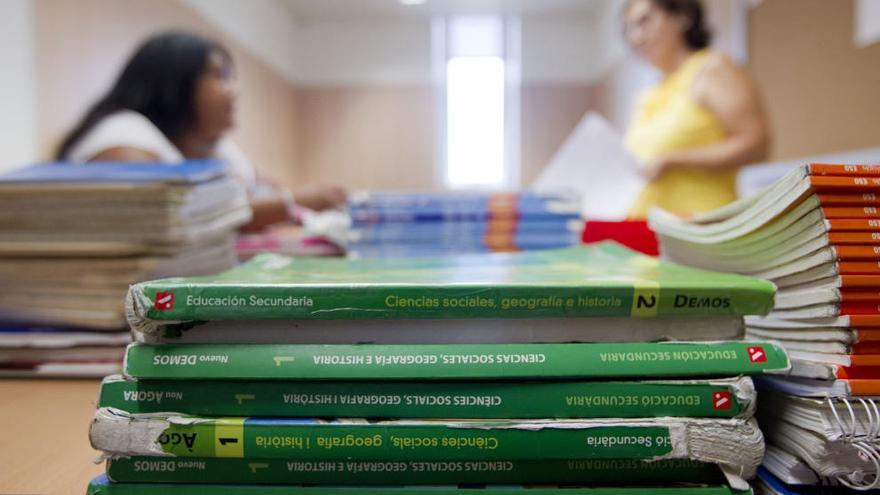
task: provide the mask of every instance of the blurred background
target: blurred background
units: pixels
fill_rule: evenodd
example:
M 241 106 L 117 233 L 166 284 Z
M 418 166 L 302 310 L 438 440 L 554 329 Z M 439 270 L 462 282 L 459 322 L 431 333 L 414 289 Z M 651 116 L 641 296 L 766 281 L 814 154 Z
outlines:
M 631 54 L 622 36 L 622 2 L 612 0 L 164 0 L 6 0 L 0 3 L 0 62 L 4 75 L 0 121 L 0 170 L 48 159 L 64 134 L 111 83 L 134 48 L 149 35 L 172 28 L 192 30 L 217 38 L 233 52 L 240 94 L 236 140 L 257 168 L 290 187 L 300 183 L 336 183 L 353 190 L 435 190 L 471 184 L 510 189 L 530 184 L 587 111 L 599 111 L 618 129 L 625 129 L 636 93 L 659 79 L 655 71 Z M 715 35 L 714 46 L 745 66 L 760 88 L 773 133 L 770 159 L 776 160 L 880 146 L 880 25 L 880 2 L 865 0 L 712 0 L 705 3 Z M 464 148 L 481 157 L 480 170 L 457 158 Z

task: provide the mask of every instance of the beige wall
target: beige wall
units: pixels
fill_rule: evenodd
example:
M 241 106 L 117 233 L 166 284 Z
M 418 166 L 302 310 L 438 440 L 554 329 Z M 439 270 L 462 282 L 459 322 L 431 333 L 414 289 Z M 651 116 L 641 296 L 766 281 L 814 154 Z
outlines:
M 311 183 L 343 183 L 351 189 L 387 190 L 391 189 L 422 190 L 436 189 L 434 166 L 434 119 L 432 90 L 428 87 L 411 86 L 390 88 L 360 87 L 338 88 L 301 88 L 297 90 L 301 160 L 304 180 Z M 522 184 L 530 184 L 587 111 L 595 106 L 595 93 L 592 87 L 573 85 L 531 85 L 523 88 L 521 105 L 522 165 Z
M 859 50 L 853 44 L 853 0 L 766 0 L 749 13 L 749 32 L 750 58 L 748 67 L 760 86 L 768 109 L 774 135 L 773 158 L 785 158 L 857 148 L 880 146 L 880 43 Z
M 236 62 L 241 98 L 239 103 L 238 130 L 234 137 L 258 169 L 288 183 L 294 182 L 298 169 L 296 92 L 287 81 L 232 41 L 213 29 L 190 10 L 174 0 L 35 0 L 34 7 L 40 132 L 39 145 L 44 158 L 50 157 L 65 134 L 78 120 L 86 110 L 109 86 L 134 48 L 150 34 L 167 29 L 187 29 L 201 32 L 218 39 L 231 51 Z
M 300 154 L 304 181 L 313 184 L 342 184 L 352 190 L 430 190 L 433 186 L 433 100 L 431 87 L 381 87 L 298 88 L 297 92 L 299 115 Z
M 535 85 L 522 87 L 521 118 L 521 138 L 522 142 L 521 159 L 521 174 L 523 186 L 532 183 L 588 110 L 597 110 L 598 103 L 596 87 L 580 85 Z

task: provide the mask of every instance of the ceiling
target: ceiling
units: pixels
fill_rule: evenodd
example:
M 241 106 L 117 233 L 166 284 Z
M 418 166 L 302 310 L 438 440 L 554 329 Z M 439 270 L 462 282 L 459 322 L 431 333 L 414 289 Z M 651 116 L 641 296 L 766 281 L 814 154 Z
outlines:
M 301 23 L 339 21 L 427 19 L 434 15 L 462 15 L 515 14 L 525 17 L 591 16 L 604 5 L 615 2 L 615 0 L 426 0 L 424 4 L 411 6 L 402 4 L 400 0 L 280 0 L 291 14 L 295 22 Z

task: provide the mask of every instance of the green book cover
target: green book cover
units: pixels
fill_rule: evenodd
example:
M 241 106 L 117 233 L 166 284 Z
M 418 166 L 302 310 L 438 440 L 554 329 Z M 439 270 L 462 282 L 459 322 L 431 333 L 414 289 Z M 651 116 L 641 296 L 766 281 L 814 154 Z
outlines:
M 754 419 L 710 419 L 676 418 L 584 420 L 392 420 L 216 417 L 161 414 L 131 414 L 111 408 L 99 408 L 92 422 L 89 435 L 93 447 L 113 457 L 169 455 L 182 458 L 203 457 L 304 460 L 417 461 L 623 459 L 659 460 L 664 459 L 688 459 L 719 464 L 727 472 L 739 473 L 744 478 L 750 477 L 761 462 L 764 449 L 763 437 Z
M 671 417 L 736 417 L 751 416 L 754 408 L 754 388 L 750 378 L 665 382 L 642 382 L 632 381 L 598 382 L 570 381 L 550 382 L 321 382 L 226 380 L 128 380 L 118 375 L 105 378 L 102 383 L 98 406 L 115 408 L 132 413 L 172 412 L 193 415 L 248 416 L 403 418 L 604 418 Z
M 171 379 L 364 380 L 391 380 L 496 379 L 505 380 L 571 378 L 642 378 L 707 376 L 724 377 L 786 371 L 790 366 L 783 348 L 771 343 L 731 341 L 714 343 L 676 342 L 641 343 L 382 345 L 162 344 L 157 345 L 133 344 L 128 347 L 124 368 L 126 376 L 153 379 Z
M 612 242 L 552 250 L 439 258 L 370 260 L 288 258 L 267 253 L 223 274 L 207 277 L 172 278 L 132 285 L 126 302 L 129 320 L 135 330 L 152 334 L 162 322 L 207 320 L 394 319 L 531 318 L 623 316 L 646 317 L 687 315 L 692 316 L 766 314 L 772 307 L 775 287 L 769 282 L 750 277 L 699 270 L 665 262 L 634 252 Z
M 563 488 L 515 486 L 488 486 L 484 488 L 449 486 L 333 486 L 225 485 L 199 485 L 147 483 L 111 483 L 102 475 L 93 480 L 87 488 L 87 495 L 166 495 L 170 493 L 177 495 L 243 495 L 388 495 L 425 495 L 426 491 L 434 495 L 628 495 L 750 495 L 752 490 L 737 490 L 723 486 L 650 487 L 634 488 L 585 488 L 567 487 Z
M 628 485 L 683 483 L 722 484 L 724 477 L 716 465 L 684 459 L 669 459 L 657 461 L 647 461 L 627 459 L 600 459 L 513 461 L 508 460 L 488 461 L 483 460 L 469 461 L 374 461 L 350 460 L 325 461 L 311 460 L 213 458 L 173 458 L 136 456 L 109 460 L 107 464 L 107 478 L 117 482 L 186 483 L 204 483 L 206 479 L 214 483 L 259 484 L 409 484 L 574 483 L 592 485 L 613 485 L 625 480 Z

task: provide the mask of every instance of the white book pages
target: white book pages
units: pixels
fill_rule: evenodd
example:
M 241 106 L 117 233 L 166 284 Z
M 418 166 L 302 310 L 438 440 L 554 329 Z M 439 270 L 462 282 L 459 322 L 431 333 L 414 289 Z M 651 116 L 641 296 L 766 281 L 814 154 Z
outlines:
M 817 434 L 831 441 L 860 441 L 875 443 L 880 439 L 880 409 L 875 399 L 867 398 L 814 399 L 779 393 L 761 395 L 762 415 L 771 415 Z
M 851 352 L 851 346 L 845 343 L 824 341 L 816 342 L 808 340 L 780 340 L 771 338 L 768 340 L 773 340 L 785 349 L 789 353 L 794 351 L 807 352 L 813 352 L 835 354 L 847 354 Z M 748 330 L 745 338 L 760 340 L 760 336 Z
M 812 209 L 818 206 L 818 201 L 814 196 L 804 197 L 812 189 L 807 167 L 799 167 L 783 179 L 753 198 L 733 216 L 719 221 L 700 223 L 709 216 L 704 216 L 690 220 L 684 220 L 670 213 L 654 209 L 649 216 L 649 223 L 658 234 L 704 244 L 711 244 L 733 240 L 759 229 L 782 215 L 794 206 L 799 205 L 806 209 Z M 731 212 L 737 208 L 735 203 L 729 206 Z
M 840 289 L 835 287 L 824 287 L 810 290 L 782 289 L 778 290 L 775 296 L 775 302 L 774 309 L 787 309 L 796 308 L 818 304 L 834 304 L 838 303 L 842 300 Z
M 764 415 L 761 408 L 759 414 L 761 424 L 769 442 L 803 460 L 820 476 L 835 479 L 841 482 L 864 489 L 878 488 L 877 484 L 880 484 L 880 461 L 872 457 L 875 453 L 870 445 L 859 442 L 833 441 L 815 433 L 774 416 Z
M 167 330 L 159 328 L 152 332 L 145 332 L 133 329 L 134 339 L 142 342 L 211 343 L 332 344 L 370 343 L 377 344 L 430 344 L 572 342 L 628 342 L 669 340 L 692 341 L 713 341 L 741 339 L 743 334 L 742 317 L 662 317 L 646 319 L 598 317 L 594 318 L 480 319 L 445 320 L 356 320 L 244 321 L 216 321 L 184 326 L 177 332 L 172 324 Z
M 858 332 L 855 330 L 842 328 L 792 329 L 787 328 L 779 329 L 769 329 L 750 326 L 746 326 L 746 337 L 758 340 L 762 339 L 779 341 L 783 344 L 790 341 L 806 341 L 816 343 L 830 342 L 848 345 L 855 344 L 858 340 Z
M 661 234 L 657 234 L 664 244 L 671 251 L 677 251 L 685 249 L 689 252 L 700 253 L 705 256 L 721 258 L 740 257 L 745 253 L 757 254 L 768 248 L 775 246 L 787 246 L 800 243 L 826 232 L 828 228 L 822 211 L 805 202 L 782 215 L 772 222 L 753 232 L 724 242 L 714 243 L 698 243 Z
M 755 377 L 755 382 L 759 389 L 764 392 L 771 391 L 776 391 L 799 396 L 819 398 L 832 397 L 847 398 L 851 397 L 851 389 L 850 385 L 846 380 L 828 379 L 814 379 L 791 376 L 782 377 L 772 376 Z
M 0 332 L 0 348 L 67 348 L 81 346 L 97 346 L 101 345 L 112 346 L 125 346 L 131 342 L 131 335 L 129 331 L 115 332 L 90 332 L 47 329 L 43 330 L 37 329 L 24 329 L 20 332 L 10 331 Z
M 785 483 L 795 485 L 810 485 L 818 483 L 819 479 L 816 475 L 803 460 L 769 443 L 766 447 L 765 454 L 762 465 L 775 476 Z
M 638 174 L 638 163 L 623 147 L 621 137 L 606 120 L 596 113 L 590 112 L 585 115 L 552 158 L 532 185 L 532 189 L 538 192 L 574 191 L 582 198 L 582 213 L 585 218 L 599 220 L 622 220 L 626 218 L 630 207 L 647 182 Z

